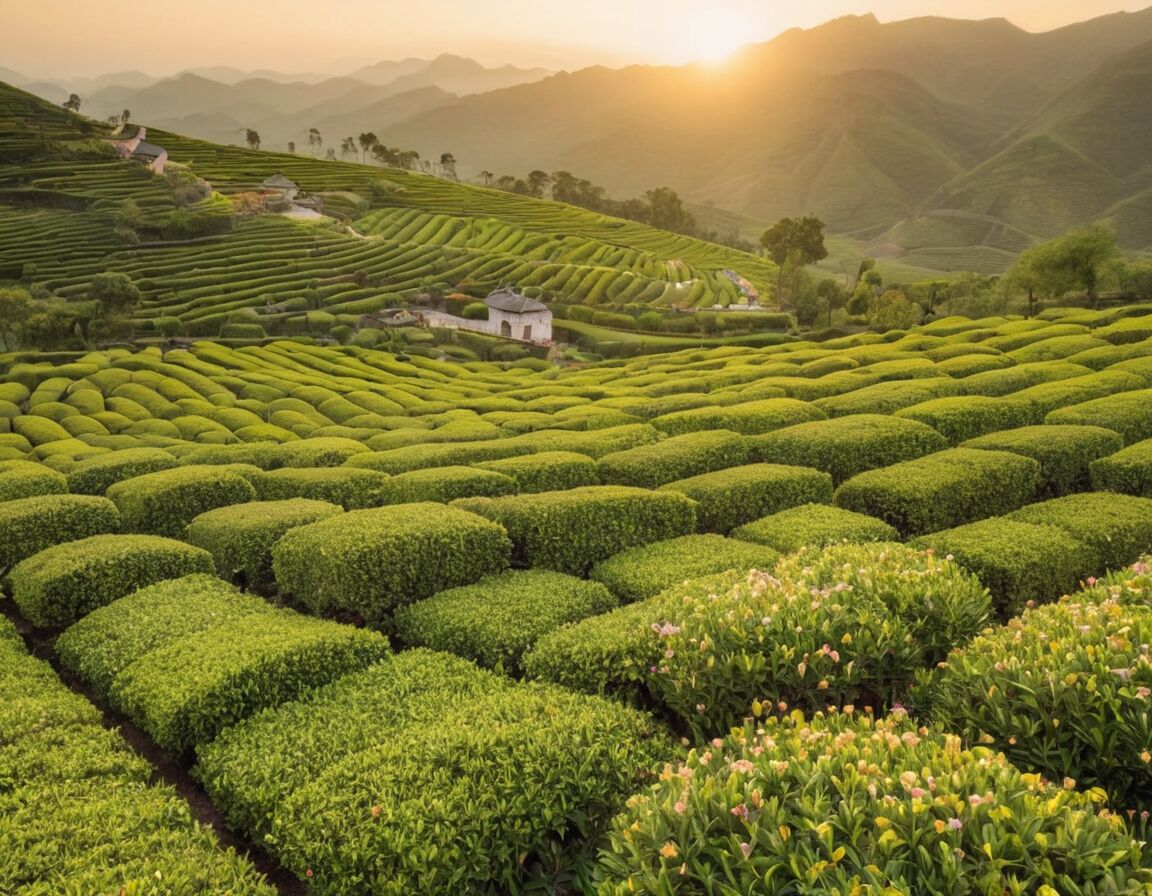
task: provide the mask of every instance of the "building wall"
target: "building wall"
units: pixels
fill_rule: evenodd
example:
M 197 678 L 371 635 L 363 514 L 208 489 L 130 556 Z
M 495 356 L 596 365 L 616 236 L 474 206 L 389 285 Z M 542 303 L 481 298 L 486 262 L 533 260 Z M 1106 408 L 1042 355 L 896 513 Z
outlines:
M 524 341 L 537 342 L 552 342 L 552 313 L 546 310 L 524 314 L 514 314 L 490 307 L 489 312 L 489 323 L 495 325 L 495 333 Z

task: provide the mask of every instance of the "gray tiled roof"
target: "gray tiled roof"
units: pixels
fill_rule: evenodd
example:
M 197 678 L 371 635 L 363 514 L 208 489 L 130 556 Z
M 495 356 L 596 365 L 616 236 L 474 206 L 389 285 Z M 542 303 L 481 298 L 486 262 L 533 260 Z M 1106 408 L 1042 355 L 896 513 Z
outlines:
M 487 307 L 511 313 L 530 313 L 548 310 L 547 306 L 520 294 L 510 289 L 501 289 L 492 293 L 484 300 Z

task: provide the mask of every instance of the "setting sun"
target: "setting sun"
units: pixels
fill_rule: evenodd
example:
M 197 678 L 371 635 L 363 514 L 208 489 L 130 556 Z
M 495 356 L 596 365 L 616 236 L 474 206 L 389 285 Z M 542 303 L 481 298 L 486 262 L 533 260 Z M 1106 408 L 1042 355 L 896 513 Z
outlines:
M 720 9 L 699 12 L 691 16 L 686 23 L 688 28 L 686 46 L 688 58 L 694 61 L 718 63 L 724 61 L 742 46 L 752 40 L 749 34 L 749 23 L 745 17 L 731 10 Z

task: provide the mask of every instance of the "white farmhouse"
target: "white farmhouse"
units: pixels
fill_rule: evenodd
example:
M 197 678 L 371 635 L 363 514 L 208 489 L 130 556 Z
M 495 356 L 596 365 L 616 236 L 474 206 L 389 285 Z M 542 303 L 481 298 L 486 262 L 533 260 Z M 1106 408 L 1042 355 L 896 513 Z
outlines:
M 489 309 L 489 331 L 495 335 L 538 344 L 550 344 L 552 340 L 552 328 L 553 314 L 546 305 L 526 297 L 510 288 L 502 288 L 492 293 L 484 300 Z

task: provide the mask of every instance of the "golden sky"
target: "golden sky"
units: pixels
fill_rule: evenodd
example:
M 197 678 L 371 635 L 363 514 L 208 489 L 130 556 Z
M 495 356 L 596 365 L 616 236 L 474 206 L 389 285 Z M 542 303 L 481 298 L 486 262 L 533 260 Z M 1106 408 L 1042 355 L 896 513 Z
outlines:
M 776 0 L 379 0 L 199 0 L 156 5 L 87 0 L 0 0 L 0 65 L 37 77 L 97 74 L 134 68 L 162 76 L 193 66 L 213 65 L 343 74 L 367 63 L 410 56 L 430 57 L 446 52 L 470 56 L 486 63 L 572 69 L 596 63 L 617 66 L 633 63 L 677 64 L 694 59 L 718 57 L 741 44 L 764 41 L 791 27 L 811 27 L 838 16 L 874 12 L 883 22 L 928 14 L 970 19 L 1004 17 L 1033 32 L 1122 10 L 1134 11 L 1149 4 L 1097 0 L 809 0 L 805 3 Z

